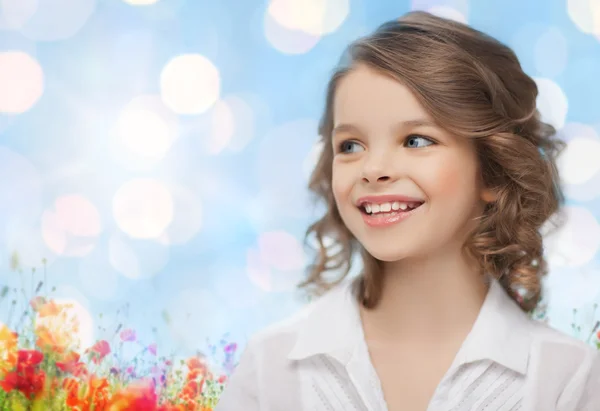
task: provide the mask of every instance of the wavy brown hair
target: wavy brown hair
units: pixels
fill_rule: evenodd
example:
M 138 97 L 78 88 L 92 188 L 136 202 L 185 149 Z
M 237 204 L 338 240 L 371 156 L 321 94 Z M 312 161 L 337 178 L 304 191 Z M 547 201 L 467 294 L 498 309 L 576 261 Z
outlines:
M 464 250 L 480 262 L 481 270 L 495 277 L 524 311 L 529 312 L 536 308 L 542 296 L 541 278 L 548 272 L 540 229 L 548 222 L 560 223 L 560 212 L 564 199 L 556 165 L 556 158 L 564 146 L 552 126 L 541 121 L 536 105 L 537 85 L 523 70 L 514 52 L 495 39 L 464 24 L 422 12 L 410 12 L 399 19 L 383 24 L 373 33 L 356 41 L 349 46 L 328 85 L 324 112 L 319 127 L 323 149 L 310 179 L 309 188 L 317 199 L 326 203 L 326 213 L 308 228 L 305 242 L 316 244 L 316 256 L 306 279 L 299 286 L 314 294 L 320 294 L 340 282 L 351 270 L 353 256 L 359 253 L 362 258 L 362 273 L 357 279 L 359 296 L 365 307 L 374 307 L 379 301 L 382 285 L 381 264 L 361 246 L 344 224 L 335 203 L 332 190 L 332 172 L 333 150 L 330 141 L 334 122 L 332 109 L 338 82 L 359 64 L 366 65 L 399 81 L 409 88 L 428 113 L 450 133 L 474 140 L 484 184 L 496 192 L 497 200 L 487 205 L 476 227 L 464 245 Z

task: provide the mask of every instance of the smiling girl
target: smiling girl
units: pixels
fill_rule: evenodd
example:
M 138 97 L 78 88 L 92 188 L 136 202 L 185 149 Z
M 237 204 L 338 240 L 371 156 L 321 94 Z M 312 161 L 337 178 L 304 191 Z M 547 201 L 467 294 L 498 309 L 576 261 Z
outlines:
M 341 66 L 330 81 L 320 133 L 325 145 L 310 182 L 310 189 L 329 206 L 325 215 L 308 229 L 308 236 L 316 239 L 319 254 L 303 286 L 322 296 L 294 317 L 258 333 L 250 341 L 218 405 L 217 411 L 284 410 L 348 410 L 393 411 L 406 410 L 567 411 L 600 410 L 600 360 L 597 351 L 577 340 L 530 318 L 542 295 L 542 278 L 547 271 L 540 228 L 559 212 L 563 201 L 555 160 L 562 146 L 551 126 L 542 122 L 536 106 L 537 85 L 522 69 L 513 51 L 492 38 L 463 24 L 414 11 L 350 45 Z M 354 279 L 346 280 L 354 254 L 362 256 L 362 272 Z

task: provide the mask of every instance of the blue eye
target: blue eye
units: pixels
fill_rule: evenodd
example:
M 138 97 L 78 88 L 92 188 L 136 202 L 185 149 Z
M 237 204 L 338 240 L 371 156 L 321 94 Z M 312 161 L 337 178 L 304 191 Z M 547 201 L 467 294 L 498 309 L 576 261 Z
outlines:
M 410 135 L 405 141 L 405 146 L 409 147 L 410 148 L 418 148 L 425 147 L 430 145 L 435 144 L 431 139 L 421 136 L 415 135 Z
M 357 151 L 362 149 L 362 146 L 356 142 L 347 140 L 342 142 L 339 145 L 339 149 L 340 153 L 353 153 Z M 354 146 L 355 150 L 352 150 Z

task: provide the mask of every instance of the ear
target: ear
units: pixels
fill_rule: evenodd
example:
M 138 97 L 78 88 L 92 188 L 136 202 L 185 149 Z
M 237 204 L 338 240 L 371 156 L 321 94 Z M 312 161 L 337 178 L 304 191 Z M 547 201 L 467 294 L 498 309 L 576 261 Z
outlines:
M 489 203 L 491 203 L 497 200 L 497 193 L 490 189 L 487 189 L 487 188 L 482 190 L 481 194 L 481 198 L 484 202 Z

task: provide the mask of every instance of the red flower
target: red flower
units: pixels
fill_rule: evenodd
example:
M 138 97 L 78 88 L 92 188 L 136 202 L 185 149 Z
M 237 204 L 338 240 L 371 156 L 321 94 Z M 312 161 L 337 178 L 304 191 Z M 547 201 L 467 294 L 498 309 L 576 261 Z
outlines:
M 28 367 L 32 367 L 36 366 L 41 363 L 44 357 L 42 353 L 36 350 L 18 350 L 18 366 Z
M 36 396 L 42 392 L 44 388 L 45 379 L 45 375 L 43 371 L 37 371 L 29 369 L 22 372 L 15 371 L 7 373 L 2 381 L 0 381 L 0 386 L 7 392 L 14 390 L 21 391 L 26 397 L 30 399 Z
M 100 378 L 93 376 L 89 379 L 83 406 L 82 411 L 99 410 L 104 410 L 108 402 L 110 391 L 110 387 L 107 378 Z
M 36 368 L 43 359 L 43 353 L 33 350 L 20 350 L 18 353 L 17 367 L 15 371 L 7 373 L 2 381 L 0 381 L 0 386 L 7 392 L 14 390 L 20 391 L 28 398 L 32 398 L 43 392 L 45 380 L 45 375 L 43 371 Z
M 157 410 L 157 395 L 150 384 L 137 383 L 129 386 L 125 389 L 114 394 L 107 409 L 109 411 L 131 411 L 142 410 L 153 411 Z
M 66 403 L 69 407 L 73 408 L 80 405 L 79 394 L 79 382 L 72 378 L 65 378 L 63 381 L 63 388 L 67 394 Z
M 196 370 L 200 373 L 205 373 L 206 371 L 206 365 L 203 361 L 196 357 L 192 357 L 187 360 L 187 365 L 190 370 Z
M 182 390 L 180 394 L 180 398 L 187 400 L 195 400 L 199 396 L 203 389 L 204 385 L 204 377 L 199 381 L 193 380 L 189 380 L 185 385 Z
M 86 351 L 91 353 L 91 358 L 94 363 L 99 364 L 104 358 L 107 355 L 111 352 L 110 347 L 106 340 L 99 341 Z
M 110 397 L 110 388 L 107 379 L 103 378 L 99 378 L 93 375 L 88 379 L 80 382 L 71 378 L 66 378 L 63 382 L 63 388 L 67 395 L 66 403 L 72 410 L 83 411 L 105 411 Z
M 157 411 L 186 411 L 186 408 L 181 404 L 176 405 L 172 404 L 165 404 L 158 407 Z

